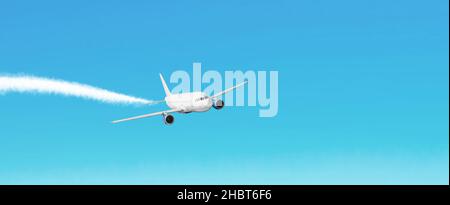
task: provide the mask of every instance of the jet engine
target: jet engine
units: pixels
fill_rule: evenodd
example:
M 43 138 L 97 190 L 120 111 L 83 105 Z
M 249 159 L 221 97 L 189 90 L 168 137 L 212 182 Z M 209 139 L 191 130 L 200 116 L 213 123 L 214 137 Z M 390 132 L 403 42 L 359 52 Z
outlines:
M 163 113 L 163 120 L 166 125 L 170 125 L 174 123 L 174 117 L 172 115 L 165 113 Z
M 218 110 L 222 109 L 224 106 L 224 101 L 220 100 L 218 100 L 214 102 L 213 107 Z

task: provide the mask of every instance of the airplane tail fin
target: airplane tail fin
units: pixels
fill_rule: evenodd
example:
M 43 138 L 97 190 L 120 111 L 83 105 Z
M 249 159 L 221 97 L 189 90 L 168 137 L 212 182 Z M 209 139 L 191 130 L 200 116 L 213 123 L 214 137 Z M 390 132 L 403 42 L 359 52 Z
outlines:
M 170 96 L 171 95 L 170 90 L 169 90 L 165 81 L 161 73 L 159 74 L 160 76 L 160 78 L 165 92 L 166 96 Z

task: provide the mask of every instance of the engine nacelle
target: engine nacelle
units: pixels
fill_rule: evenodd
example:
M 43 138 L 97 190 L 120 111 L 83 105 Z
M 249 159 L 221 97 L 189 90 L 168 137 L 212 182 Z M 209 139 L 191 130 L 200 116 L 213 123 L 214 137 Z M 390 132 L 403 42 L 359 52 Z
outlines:
M 166 125 L 170 125 L 174 123 L 174 117 L 172 115 L 165 113 L 163 113 L 163 120 Z
M 220 100 L 218 100 L 214 102 L 213 107 L 218 110 L 219 110 L 223 108 L 225 104 L 224 105 L 224 101 Z

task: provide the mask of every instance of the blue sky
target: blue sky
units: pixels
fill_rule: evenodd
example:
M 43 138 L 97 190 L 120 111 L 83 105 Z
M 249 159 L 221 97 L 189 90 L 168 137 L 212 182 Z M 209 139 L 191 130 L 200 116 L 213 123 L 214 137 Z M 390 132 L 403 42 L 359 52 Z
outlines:
M 80 82 L 132 95 L 158 100 L 165 95 L 157 75 L 161 72 L 167 75 L 176 70 L 192 71 L 192 62 L 201 62 L 204 70 L 279 70 L 279 112 L 276 118 L 258 118 L 258 107 L 229 107 L 222 110 L 185 115 L 175 114 L 176 122 L 172 127 L 165 126 L 159 117 L 115 125 L 110 124 L 110 120 L 166 109 L 164 105 L 145 107 L 112 105 L 68 97 L 22 94 L 0 95 L 0 184 L 449 184 L 449 69 L 449 6 L 446 0 L 418 1 L 260 1 L 132 1 L 18 1 L 0 2 L 0 75 L 21 73 Z

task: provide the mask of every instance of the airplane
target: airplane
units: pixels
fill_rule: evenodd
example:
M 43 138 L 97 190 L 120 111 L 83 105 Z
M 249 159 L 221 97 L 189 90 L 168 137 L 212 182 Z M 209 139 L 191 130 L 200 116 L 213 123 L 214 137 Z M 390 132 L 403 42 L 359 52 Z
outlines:
M 219 97 L 229 92 L 246 84 L 247 81 L 242 82 L 234 86 L 224 90 L 214 95 L 210 96 L 203 92 L 193 92 L 174 94 L 171 93 L 161 73 L 159 74 L 162 84 L 163 88 L 165 92 L 166 96 L 163 101 L 165 102 L 167 106 L 172 109 L 143 115 L 112 121 L 113 124 L 117 123 L 139 119 L 151 117 L 161 115 L 163 116 L 163 121 L 166 125 L 170 125 L 174 123 L 174 117 L 170 114 L 176 112 L 185 114 L 193 112 L 204 112 L 208 111 L 213 107 L 218 110 L 222 109 L 225 106 L 224 101 L 220 100 Z

